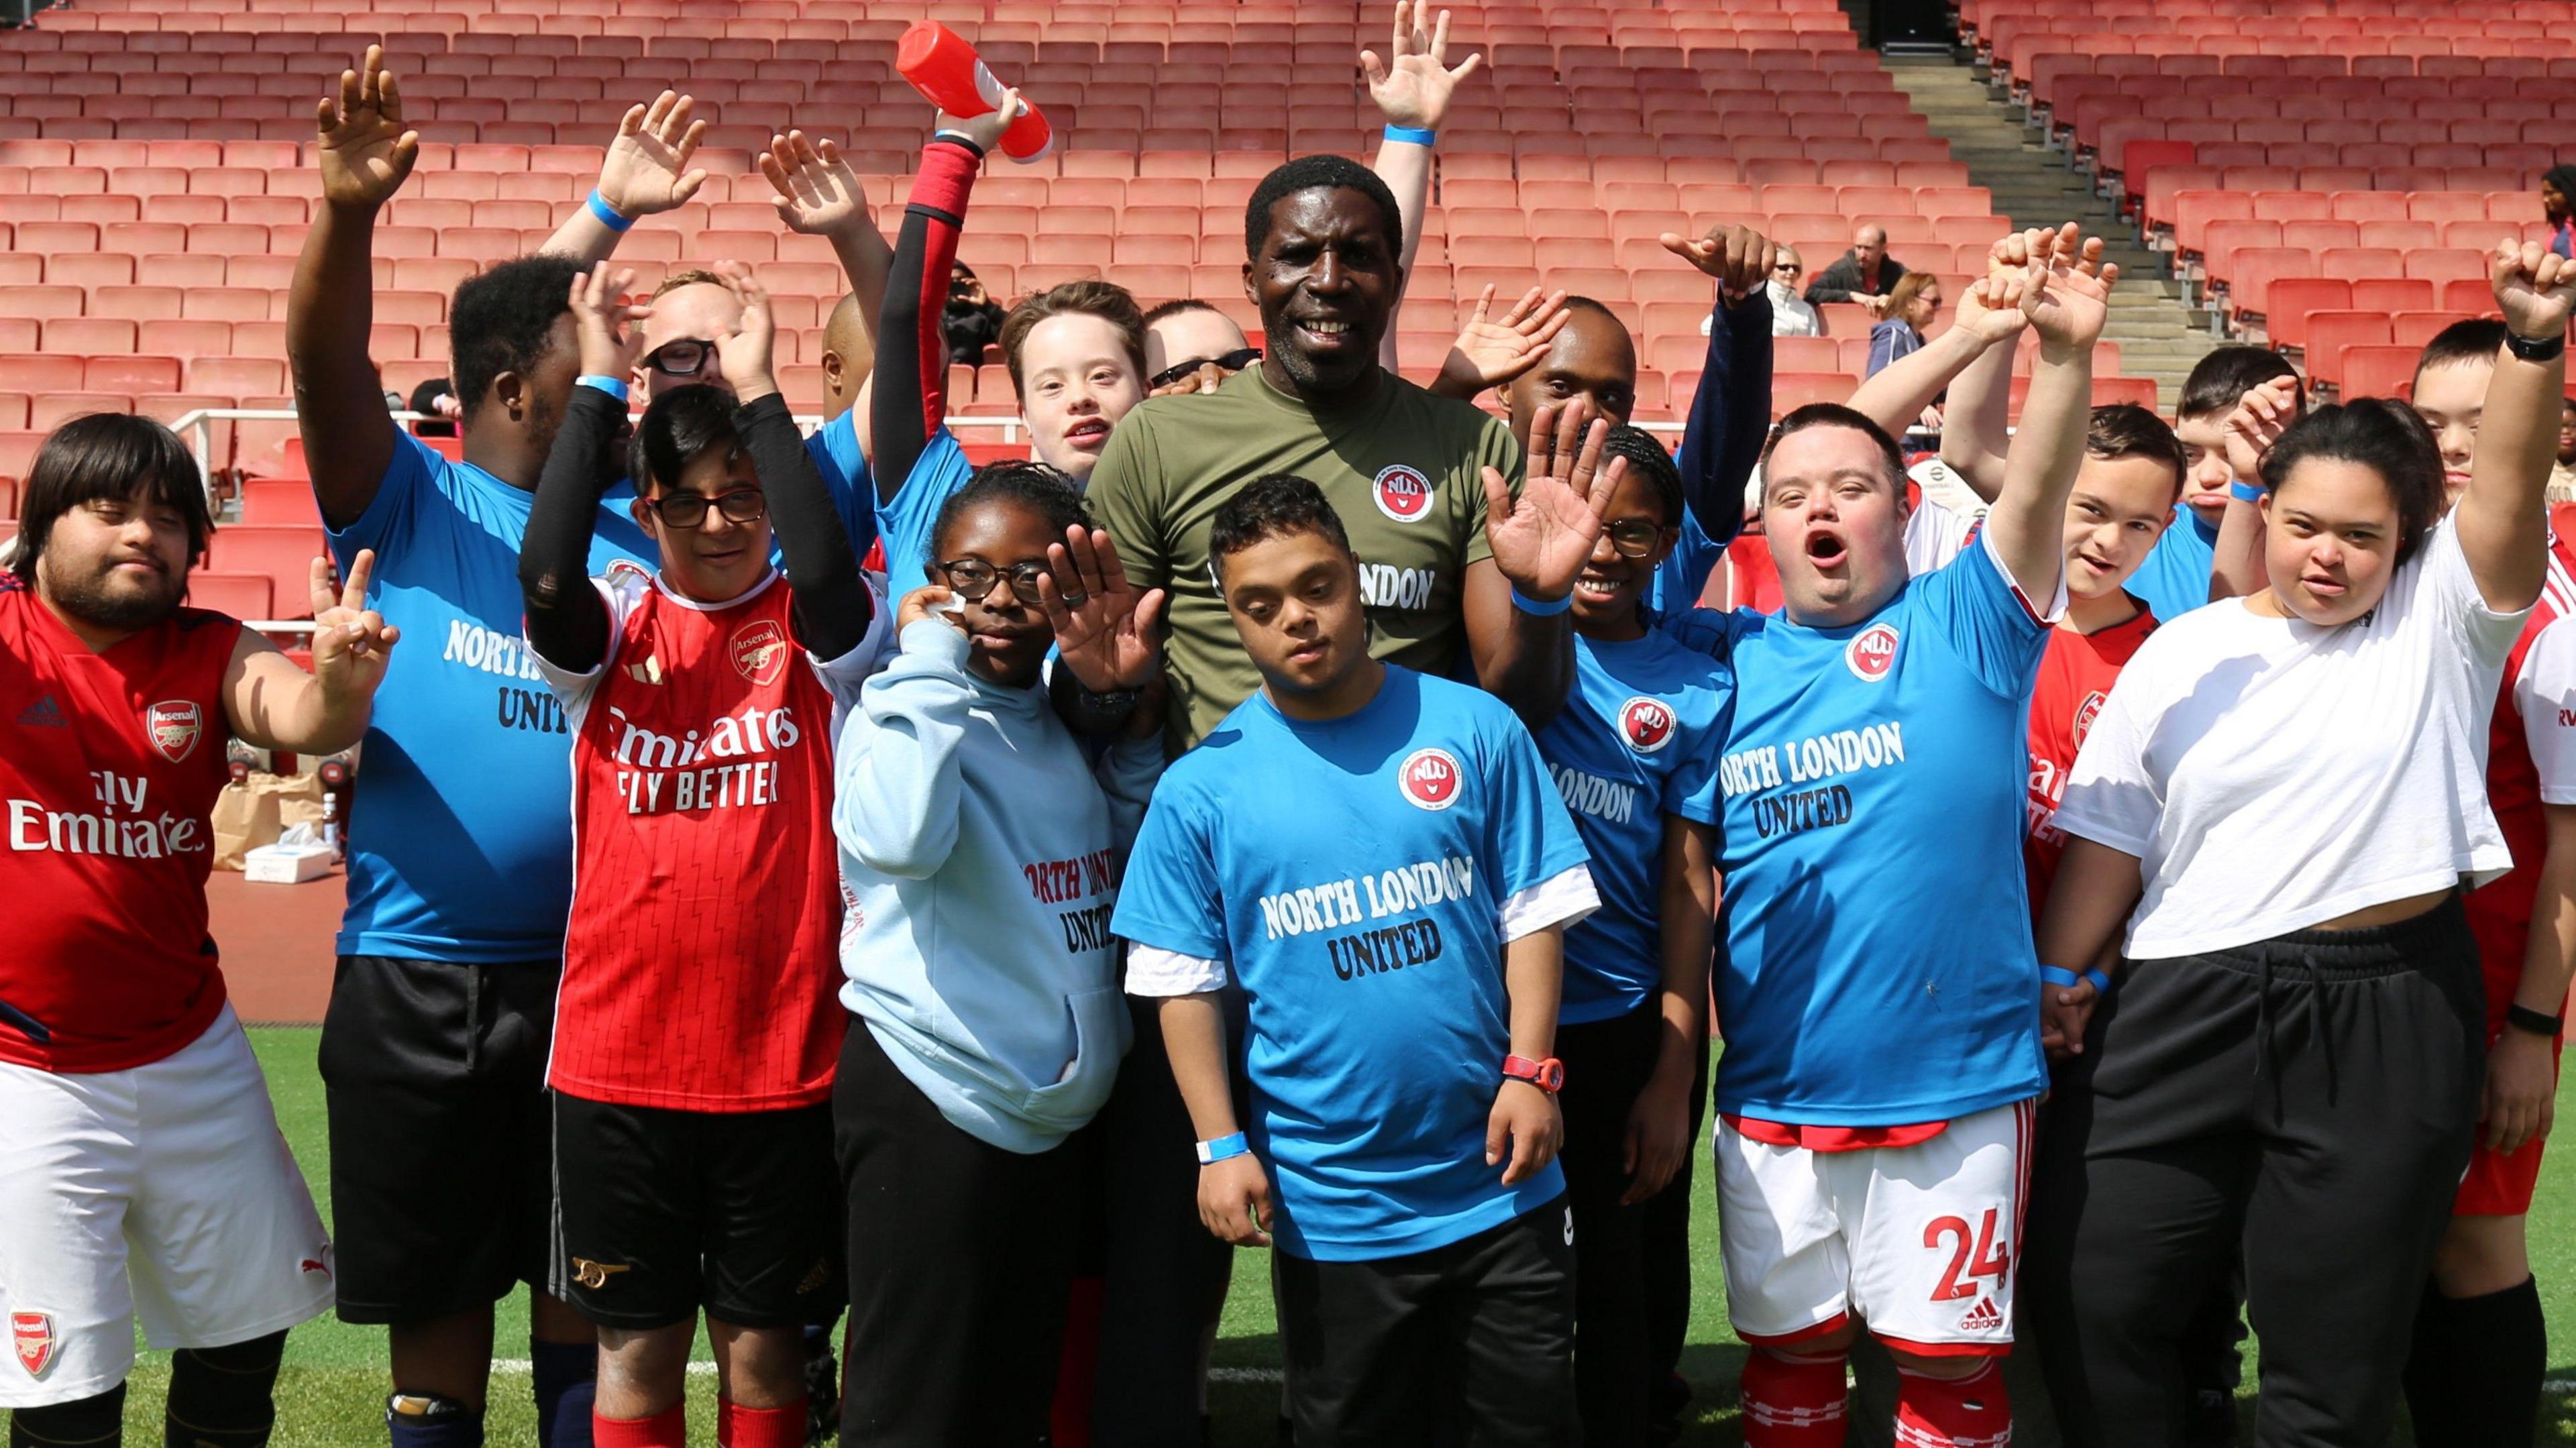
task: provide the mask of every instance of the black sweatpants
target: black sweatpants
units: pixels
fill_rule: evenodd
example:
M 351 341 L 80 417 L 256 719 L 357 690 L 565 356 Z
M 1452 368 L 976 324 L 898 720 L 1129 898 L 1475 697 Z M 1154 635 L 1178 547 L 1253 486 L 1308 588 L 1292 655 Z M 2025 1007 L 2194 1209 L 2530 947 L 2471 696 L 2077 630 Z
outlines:
M 1099 1189 L 1106 1204 L 1100 1339 L 1092 1402 L 1093 1448 L 1196 1448 L 1200 1443 L 1205 1354 L 1232 1270 L 1234 1249 L 1210 1233 L 1197 1214 L 1196 1134 L 1170 1069 L 1159 1027 L 1159 1000 L 1129 998 L 1135 1038 L 1105 1108 L 1091 1128 L 1098 1150 Z M 1239 1019 L 1229 1033 L 1241 1040 Z
M 2074 1448 L 2161 1448 L 2182 1441 L 2186 1339 L 2241 1237 L 2251 1322 L 2262 1343 L 2257 1441 L 2264 1448 L 2381 1448 L 2388 1440 L 2417 1301 L 2468 1154 L 2483 1082 L 2483 1011 L 2477 951 L 2458 898 L 2389 928 L 2299 932 L 2211 955 L 2132 962 L 2092 1020 L 2086 1051 L 2063 1072 L 2043 1130 L 2022 1289 L 2066 1441 Z
M 1678 1373 L 1687 1338 L 1692 1306 L 1693 1260 L 1690 1226 L 1696 1164 L 1712 1152 L 1706 1124 L 1710 1098 L 1710 1052 L 1703 1046 L 1698 1055 L 1692 1089 L 1690 1148 L 1668 1189 L 1645 1203 L 1646 1296 L 1651 1359 L 1656 1373 L 1656 1417 L 1675 1425 L 1688 1402 L 1688 1389 Z
M 1415 1448 L 1434 1439 L 1434 1424 L 1460 1424 L 1471 1448 L 1565 1448 L 1579 1439 L 1573 1377 L 1575 1290 L 1571 1209 L 1563 1197 L 1464 1240 L 1424 1252 L 1370 1261 L 1323 1262 L 1275 1252 L 1274 1287 L 1285 1363 L 1288 1407 L 1298 1448 Z
M 854 1448 L 951 1448 L 958 1444 L 1035 1445 L 1046 1432 L 1078 1231 L 1074 1198 L 1081 1171 L 1070 1144 L 1032 1155 L 1003 1150 L 956 1128 L 895 1066 L 864 1022 L 853 1021 L 845 1039 L 833 1096 L 835 1147 L 847 1194 L 850 1307 L 841 1442 Z
M 1621 1205 L 1629 1178 L 1623 1162 L 1627 1120 L 1657 1061 L 1662 1029 L 1659 1003 L 1650 999 L 1646 1006 L 1620 1017 L 1558 1027 L 1555 1048 L 1567 1071 L 1560 1102 L 1565 1118 L 1565 1143 L 1560 1157 L 1574 1218 L 1576 1279 L 1576 1385 L 1586 1444 L 1593 1448 L 1628 1448 L 1647 1443 L 1653 1391 L 1664 1371 L 1653 1362 L 1647 1245 L 1648 1204 Z

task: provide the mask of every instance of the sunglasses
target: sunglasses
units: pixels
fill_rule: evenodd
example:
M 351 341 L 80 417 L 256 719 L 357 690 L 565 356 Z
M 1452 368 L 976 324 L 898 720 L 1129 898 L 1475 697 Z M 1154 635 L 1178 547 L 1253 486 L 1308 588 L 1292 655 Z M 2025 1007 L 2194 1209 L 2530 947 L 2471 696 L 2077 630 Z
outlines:
M 747 523 L 762 518 L 766 511 L 764 493 L 758 488 L 739 488 L 711 498 L 704 494 L 685 492 L 645 501 L 665 526 L 675 530 L 688 531 L 701 527 L 709 510 L 716 509 L 728 520 Z
M 1033 604 L 1039 602 L 1037 586 L 1040 579 L 1049 576 L 1050 571 L 1044 562 L 1028 561 L 1001 570 L 982 560 L 969 558 L 936 564 L 953 592 L 961 598 L 981 602 L 987 600 L 1006 578 L 1016 601 Z
M 1262 359 L 1263 353 L 1259 348 L 1246 347 L 1214 358 L 1199 358 L 1175 364 L 1155 373 L 1148 379 L 1149 387 L 1158 388 L 1170 385 L 1211 363 L 1230 375 Z
M 677 377 L 697 376 L 716 355 L 712 343 L 695 339 L 676 339 L 662 345 L 644 358 L 643 365 L 650 370 Z
M 1773 270 L 1777 273 L 1795 276 L 1802 273 L 1803 269 L 1802 265 L 1798 263 L 1776 263 Z

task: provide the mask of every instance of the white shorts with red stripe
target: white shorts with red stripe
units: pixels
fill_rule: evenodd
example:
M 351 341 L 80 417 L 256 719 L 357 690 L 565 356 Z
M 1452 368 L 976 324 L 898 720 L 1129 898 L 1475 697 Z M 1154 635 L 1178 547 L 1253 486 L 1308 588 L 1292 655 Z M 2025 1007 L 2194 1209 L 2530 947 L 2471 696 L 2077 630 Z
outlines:
M 154 1349 L 221 1346 L 272 1333 L 318 1316 L 333 1306 L 332 1252 L 310 1195 L 278 1128 L 262 1072 L 230 1007 L 196 1041 L 167 1057 L 132 1069 L 68 1075 L 0 1064 L 0 1309 L 9 1327 L 11 1356 L 0 1360 L 0 1409 L 38 1407 L 92 1397 L 122 1381 L 133 1364 L 136 1323 Z
M 1747 1344 L 1788 1349 L 1857 1321 L 1895 1349 L 1930 1356 L 2000 1355 L 2013 1337 L 2013 1260 L 2017 1250 L 2037 1103 L 2033 1099 L 1955 1119 L 1937 1135 L 1911 1146 L 1824 1152 L 1755 1142 L 1721 1120 L 1716 1145 L 1722 1246 L 1732 1324 Z

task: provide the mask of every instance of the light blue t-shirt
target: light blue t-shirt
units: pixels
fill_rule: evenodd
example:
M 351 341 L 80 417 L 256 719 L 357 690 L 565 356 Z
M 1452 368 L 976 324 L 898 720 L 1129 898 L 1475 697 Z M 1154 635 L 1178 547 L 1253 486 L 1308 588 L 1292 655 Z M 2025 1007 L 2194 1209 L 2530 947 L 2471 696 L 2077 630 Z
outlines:
M 1835 629 L 1806 628 L 1779 614 L 1701 612 L 1673 624 L 1682 638 L 1733 662 L 1737 688 L 1721 769 L 1724 954 L 1715 975 L 1718 1015 L 1727 1041 L 1714 1086 L 1720 1111 L 1788 1124 L 1857 1127 L 1940 1122 L 2037 1095 L 2046 1082 L 2038 1035 L 2038 978 L 2023 865 L 2029 696 L 2050 630 L 2004 575 L 1989 537 L 1942 568 L 1915 577 L 1869 622 Z
M 2166 622 L 2207 604 L 2218 531 L 2186 505 L 2177 502 L 2171 522 L 2143 564 L 2125 585 L 2127 591 L 2144 601 L 2155 618 Z
M 402 434 L 377 494 L 357 520 L 327 536 L 333 556 L 345 570 L 361 548 L 377 552 L 369 604 L 403 632 L 375 701 L 348 829 L 347 902 L 336 951 L 471 963 L 537 961 L 560 957 L 571 895 L 570 737 L 567 718 L 524 644 L 518 559 L 534 495 Z M 601 501 L 586 569 L 596 577 L 620 559 L 656 562 L 659 550 L 631 517 L 632 490 L 620 482 Z M 852 504 L 868 477 L 844 472 L 826 427 L 807 442 L 845 520 L 870 511 Z
M 1537 739 L 1538 748 L 1589 854 L 1600 909 L 1568 929 L 1561 1023 L 1576 1024 L 1615 1018 L 1644 1006 L 1661 983 L 1662 847 L 1666 814 L 1712 825 L 1718 822 L 1717 774 L 1733 681 L 1726 666 L 1651 627 L 1635 641 L 1603 642 L 1576 635 L 1576 676 L 1564 706 Z
M 882 546 L 890 599 L 897 600 L 928 583 L 924 568 L 931 560 L 933 529 L 942 506 L 971 479 L 974 470 L 955 436 L 944 427 L 930 438 L 908 477 L 902 481 L 892 502 L 877 503 L 875 523 Z
M 1502 953 L 1505 902 L 1585 863 L 1583 848 L 1524 727 L 1503 703 L 1478 690 L 1389 665 L 1377 696 L 1357 713 L 1329 722 L 1290 721 L 1258 692 L 1165 773 L 1129 861 L 1112 928 L 1134 944 L 1228 963 L 1249 1009 L 1243 1056 L 1251 1089 L 1250 1142 L 1274 1181 L 1274 1239 L 1283 1250 L 1314 1260 L 1367 1260 L 1417 1253 L 1466 1238 L 1542 1206 L 1565 1190 L 1555 1163 L 1510 1188 L 1484 1159 L 1486 1129 L 1511 1041 Z
M 1691 510 L 1683 509 L 1676 546 L 1652 576 L 1644 595 L 1645 606 L 1658 616 L 1672 616 L 1695 608 L 1711 574 L 1724 555 L 1724 547 L 1706 533 Z

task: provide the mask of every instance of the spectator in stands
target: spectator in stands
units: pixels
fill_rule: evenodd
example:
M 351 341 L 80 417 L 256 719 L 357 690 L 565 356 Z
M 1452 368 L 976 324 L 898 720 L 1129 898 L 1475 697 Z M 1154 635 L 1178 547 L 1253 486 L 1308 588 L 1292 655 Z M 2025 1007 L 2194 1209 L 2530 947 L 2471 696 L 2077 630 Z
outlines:
M 421 382 L 412 392 L 408 410 L 421 415 L 410 427 L 414 435 L 421 437 L 452 437 L 457 435 L 456 418 L 459 408 L 451 379 L 442 377 Z
M 2548 168 L 2539 185 L 2545 220 L 2553 228 L 2549 249 L 2563 258 L 2576 256 L 2576 164 L 2562 164 Z
M 1771 305 L 1773 335 L 1778 336 L 1825 336 L 1821 315 L 1814 306 L 1800 296 L 1797 289 L 1804 270 L 1802 258 L 1794 247 L 1783 245 L 1777 251 L 1765 289 Z
M 1877 313 L 1885 311 L 1885 300 L 1909 270 L 1886 252 L 1886 232 L 1879 225 L 1863 223 L 1855 232 L 1852 248 L 1819 275 L 1804 294 L 1810 304 L 1854 303 Z
M 987 348 L 998 342 L 1005 309 L 991 299 L 973 269 L 961 261 L 952 263 L 949 295 L 941 322 L 951 360 L 959 365 L 979 366 Z
M 2576 502 L 2576 398 L 2563 400 L 2559 437 L 2548 497 L 2551 504 Z
M 1143 313 L 1146 380 L 1154 394 L 1178 386 L 1205 367 L 1213 367 L 1221 376 L 1229 376 L 1260 360 L 1260 349 L 1251 346 L 1238 325 L 1211 304 L 1191 298 L 1164 302 Z
M 347 917 L 319 1054 L 330 1127 L 339 1315 L 346 1321 L 389 1325 L 393 1389 L 386 1419 L 394 1448 L 472 1448 L 480 1443 L 496 1299 L 530 1283 L 532 1379 L 542 1440 L 587 1445 L 596 1344 L 589 1324 L 548 1294 L 549 1140 L 543 1079 L 571 887 L 568 737 L 524 653 L 514 566 L 534 488 L 579 368 L 567 296 L 579 264 L 552 255 L 501 262 L 461 285 L 449 310 L 463 460 L 453 463 L 397 429 L 381 404 L 367 352 L 373 309 L 372 245 L 376 216 L 408 176 L 419 150 L 378 46 L 317 112 L 318 199 L 289 294 L 285 334 L 312 483 L 341 566 L 374 549 L 377 607 L 419 645 L 396 656 L 378 694 L 365 750 L 366 803 L 350 827 Z M 590 567 L 654 556 L 618 488 L 599 511 Z
M 1882 319 L 1874 326 L 1865 376 L 1872 376 L 1923 347 L 1925 331 L 1942 302 L 1938 279 L 1928 272 L 1914 272 L 1905 274 L 1886 295 Z

